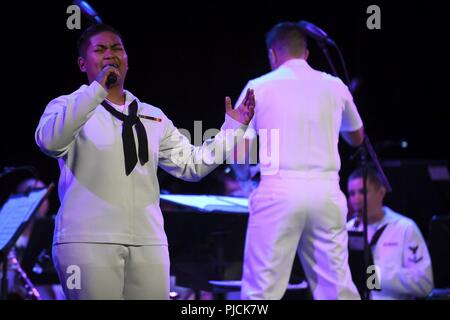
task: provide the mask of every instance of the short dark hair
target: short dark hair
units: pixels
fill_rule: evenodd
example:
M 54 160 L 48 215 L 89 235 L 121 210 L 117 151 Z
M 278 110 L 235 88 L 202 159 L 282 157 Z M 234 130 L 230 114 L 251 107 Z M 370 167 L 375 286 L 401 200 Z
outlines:
M 367 168 L 367 179 L 378 189 L 383 186 L 382 178 L 378 172 L 374 167 L 370 166 L 368 167 Z M 353 171 L 350 175 L 348 179 L 348 181 L 359 178 L 363 178 L 363 167 L 359 167 Z
M 307 40 L 306 36 L 302 30 L 297 23 L 288 21 L 279 23 L 272 28 L 266 35 L 266 44 L 267 50 L 274 47 L 285 51 L 291 55 L 296 57 L 302 55 L 306 51 L 307 47 Z
M 105 24 L 94 24 L 85 29 L 84 31 L 79 38 L 77 42 L 77 47 L 79 56 L 85 58 L 86 54 L 86 50 L 89 44 L 90 39 L 94 36 L 100 33 L 105 32 L 110 32 L 115 34 L 123 41 L 122 35 L 116 29 L 109 25 Z

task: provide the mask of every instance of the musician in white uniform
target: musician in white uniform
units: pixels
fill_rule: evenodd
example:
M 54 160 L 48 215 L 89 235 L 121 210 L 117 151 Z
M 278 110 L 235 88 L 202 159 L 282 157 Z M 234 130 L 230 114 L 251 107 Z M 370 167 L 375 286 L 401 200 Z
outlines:
M 130 92 L 123 89 L 128 66 L 128 59 L 120 34 L 111 27 L 104 25 L 94 25 L 85 31 L 79 42 L 79 66 L 81 71 L 87 73 L 89 85 L 84 85 L 71 94 L 60 96 L 48 104 L 41 118 L 35 134 L 37 143 L 43 152 L 58 159 L 60 169 L 59 192 L 61 206 L 57 215 L 53 249 L 55 264 L 66 295 L 72 299 L 169 299 L 169 256 L 161 211 L 159 205 L 159 187 L 156 173 L 158 165 L 174 176 L 191 181 L 199 180 L 227 158 L 234 149 L 234 140 L 241 138 L 253 114 L 254 98 L 251 89 L 240 107 L 233 110 L 230 99 L 226 97 L 226 110 L 225 121 L 219 133 L 200 147 L 194 147 L 176 128 L 160 109 L 140 101 Z
M 383 201 L 386 191 L 378 174 L 374 169 L 368 168 L 367 194 L 368 224 L 368 242 L 370 243 L 377 231 L 381 233 L 377 241 L 371 247 L 374 263 L 379 269 L 381 291 L 371 291 L 371 299 L 408 299 L 426 297 L 431 291 L 433 287 L 433 280 L 431 260 L 426 243 L 419 229 L 413 220 L 402 215 L 383 205 Z M 361 216 L 363 207 L 363 171 L 359 168 L 350 175 L 348 181 L 348 193 L 350 206 L 357 213 L 347 224 L 348 231 L 363 231 L 363 225 Z
M 238 101 L 244 101 L 246 88 L 254 88 L 257 107 L 250 125 L 255 132 L 246 136 L 250 139 L 259 134 L 259 156 L 261 172 L 261 183 L 249 198 L 250 212 L 246 241 L 241 295 L 243 299 L 281 299 L 286 290 L 295 256 L 299 254 L 310 288 L 315 299 L 360 299 L 352 279 L 348 265 L 347 234 L 345 226 L 347 210 L 345 197 L 339 186 L 340 157 L 338 151 L 339 133 L 352 145 L 359 145 L 363 139 L 363 125 L 349 90 L 340 79 L 313 69 L 306 60 L 308 56 L 305 36 L 295 23 L 285 22 L 277 25 L 267 34 L 266 43 L 271 66 L 273 71 L 249 82 Z M 245 167 L 235 166 L 236 171 L 245 171 Z M 246 174 L 238 174 L 241 178 Z

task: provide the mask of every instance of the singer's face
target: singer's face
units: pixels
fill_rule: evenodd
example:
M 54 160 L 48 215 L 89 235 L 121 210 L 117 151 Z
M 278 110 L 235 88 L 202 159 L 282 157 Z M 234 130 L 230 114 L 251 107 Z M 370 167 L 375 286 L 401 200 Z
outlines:
M 348 182 L 348 193 L 350 205 L 353 210 L 359 215 L 361 215 L 363 207 L 363 178 L 356 178 L 352 179 Z M 367 201 L 368 215 L 370 220 L 371 215 L 377 213 L 383 204 L 383 200 L 384 196 L 383 187 L 378 187 L 370 181 L 368 181 L 367 186 Z
M 81 71 L 86 72 L 90 84 L 93 81 L 106 65 L 112 64 L 116 65 L 119 71 L 120 75 L 119 83 L 123 85 L 124 80 L 128 69 L 128 58 L 124 47 L 121 38 L 112 32 L 102 32 L 95 35 L 90 38 L 90 42 L 86 50 L 86 54 L 85 58 L 80 57 L 79 62 Z

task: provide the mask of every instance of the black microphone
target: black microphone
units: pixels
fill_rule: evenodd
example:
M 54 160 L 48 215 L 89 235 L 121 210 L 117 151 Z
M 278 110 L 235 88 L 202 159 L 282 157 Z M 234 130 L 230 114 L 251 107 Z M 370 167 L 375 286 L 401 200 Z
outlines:
M 116 74 L 114 73 L 110 73 L 108 76 L 106 81 L 105 84 L 108 89 L 118 81 L 118 78 Z M 118 68 L 118 65 L 116 64 L 109 64 L 109 66 L 114 66 L 112 67 Z
M 80 0 L 76 0 L 72 2 L 78 6 L 84 15 L 96 23 L 100 24 L 102 21 L 95 10 L 85 1 Z
M 107 88 L 109 88 L 117 82 L 117 75 L 113 73 L 110 73 L 108 76 L 105 84 Z
M 336 46 L 335 42 L 330 38 L 328 36 L 324 31 L 315 25 L 311 23 L 304 20 L 302 20 L 298 22 L 298 26 L 306 33 L 306 35 L 321 43 L 325 43 L 329 45 Z

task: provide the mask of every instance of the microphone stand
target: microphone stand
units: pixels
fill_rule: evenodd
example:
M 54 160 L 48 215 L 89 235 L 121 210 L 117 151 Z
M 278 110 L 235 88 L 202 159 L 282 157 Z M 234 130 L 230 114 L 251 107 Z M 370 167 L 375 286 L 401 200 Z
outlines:
M 332 74 L 336 76 L 337 76 L 337 72 L 335 67 L 330 57 L 327 44 L 326 41 L 318 41 L 317 43 L 319 47 L 322 51 L 325 56 L 332 71 Z
M 362 169 L 363 177 L 363 206 L 362 211 L 363 229 L 364 251 L 364 269 L 367 272 L 371 259 L 370 260 L 371 251 L 368 240 L 368 218 L 367 195 L 367 191 L 368 169 L 371 165 L 373 163 L 378 174 L 379 174 L 381 181 L 387 192 L 392 192 L 392 188 L 383 170 L 373 147 L 367 134 L 365 134 L 364 141 L 358 148 L 355 154 L 350 157 L 352 160 L 359 156 L 359 165 Z M 366 285 L 363 292 L 363 300 L 370 300 L 370 290 Z M 380 279 L 379 275 L 376 275 L 377 279 Z
M 364 141 L 358 148 L 355 154 L 350 157 L 352 159 L 359 155 L 360 163 L 363 173 L 363 208 L 362 213 L 363 223 L 364 257 L 364 269 L 367 273 L 370 261 L 371 250 L 369 246 L 367 229 L 368 229 L 367 186 L 367 178 L 368 168 L 370 164 L 369 159 L 375 164 L 375 167 L 381 178 L 384 186 L 389 193 L 393 190 L 383 171 L 380 162 L 367 134 L 365 132 Z M 332 44 L 338 51 L 345 75 L 345 83 L 348 87 L 350 84 L 350 80 L 343 56 L 337 44 L 333 41 L 327 41 L 327 39 L 319 40 L 316 42 L 326 57 L 334 76 L 338 76 L 334 65 L 329 55 L 327 44 Z M 370 300 L 370 289 L 365 285 L 362 300 Z

